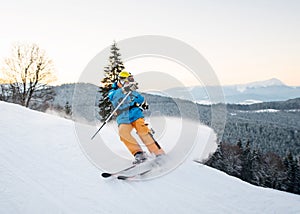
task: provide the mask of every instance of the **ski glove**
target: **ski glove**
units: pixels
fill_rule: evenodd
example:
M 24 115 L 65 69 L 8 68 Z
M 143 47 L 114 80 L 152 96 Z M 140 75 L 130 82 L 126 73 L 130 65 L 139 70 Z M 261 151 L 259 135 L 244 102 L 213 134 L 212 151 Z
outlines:
M 124 92 L 135 91 L 137 88 L 138 90 L 137 83 L 135 82 L 130 82 L 125 86 L 124 85 L 123 90 Z
M 147 102 L 145 101 L 139 106 L 143 109 L 141 110 L 145 110 L 149 109 L 149 106 Z
M 133 107 L 138 107 L 142 110 L 144 111 L 145 110 L 149 109 L 149 106 L 147 102 L 145 100 L 144 102 L 140 104 L 136 102 L 134 103 Z

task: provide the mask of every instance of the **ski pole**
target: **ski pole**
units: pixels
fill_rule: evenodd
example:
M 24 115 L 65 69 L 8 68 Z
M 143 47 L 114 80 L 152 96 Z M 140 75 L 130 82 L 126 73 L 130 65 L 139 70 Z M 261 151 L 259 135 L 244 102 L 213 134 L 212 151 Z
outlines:
M 130 95 L 132 91 L 129 91 L 126 95 L 117 106 L 114 110 L 108 117 L 97 131 L 91 138 L 92 141 L 94 138 L 104 126 L 110 119 L 118 109 L 124 102 L 129 95 Z

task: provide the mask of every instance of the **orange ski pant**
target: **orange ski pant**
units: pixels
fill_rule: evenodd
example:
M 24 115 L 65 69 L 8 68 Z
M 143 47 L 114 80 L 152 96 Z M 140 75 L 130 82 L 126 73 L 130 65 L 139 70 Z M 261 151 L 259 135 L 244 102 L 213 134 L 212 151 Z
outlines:
M 134 155 L 138 152 L 142 152 L 143 150 L 142 149 L 136 140 L 131 134 L 131 131 L 135 128 L 137 132 L 137 133 L 141 140 L 146 146 L 150 153 L 152 153 L 156 155 L 163 154 L 164 152 L 156 141 L 155 141 L 150 133 L 150 131 L 143 118 L 139 118 L 139 119 L 130 124 L 120 124 L 119 127 L 119 135 L 121 140 L 126 146 L 133 155 Z

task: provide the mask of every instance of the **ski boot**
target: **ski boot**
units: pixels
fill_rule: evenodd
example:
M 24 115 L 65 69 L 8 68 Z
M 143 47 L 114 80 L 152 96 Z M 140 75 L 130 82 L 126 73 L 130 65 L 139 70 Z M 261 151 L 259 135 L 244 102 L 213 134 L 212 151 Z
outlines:
M 165 153 L 160 154 L 156 155 L 154 161 L 157 166 L 161 166 L 165 164 L 166 162 L 166 157 Z
M 147 160 L 147 158 L 145 152 L 140 152 L 142 151 L 138 152 L 134 155 L 135 159 L 136 160 L 132 163 L 135 164 L 139 164 Z

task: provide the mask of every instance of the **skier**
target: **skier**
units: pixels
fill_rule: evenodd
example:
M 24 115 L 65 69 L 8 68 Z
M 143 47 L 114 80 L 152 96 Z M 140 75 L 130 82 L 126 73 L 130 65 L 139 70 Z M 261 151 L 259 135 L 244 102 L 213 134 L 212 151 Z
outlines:
M 120 139 L 124 143 L 135 159 L 134 163 L 141 163 L 147 159 L 145 153 L 134 137 L 130 134 L 134 127 L 135 128 L 139 137 L 146 146 L 150 153 L 154 154 L 157 157 L 165 154 L 163 150 L 153 137 L 150 130 L 144 120 L 143 110 L 148 109 L 148 105 L 142 95 L 135 90 L 138 89 L 137 84 L 134 80 L 133 76 L 128 72 L 123 70 L 118 74 L 118 79 L 112 86 L 112 88 L 109 92 L 108 96 L 114 107 L 115 107 L 123 100 L 127 93 L 131 93 L 130 94 L 116 112 L 117 116 L 117 121 Z

